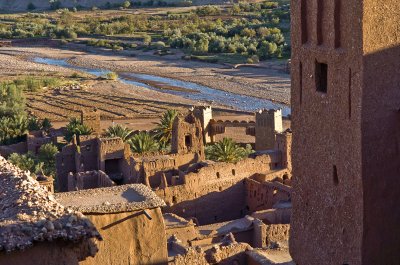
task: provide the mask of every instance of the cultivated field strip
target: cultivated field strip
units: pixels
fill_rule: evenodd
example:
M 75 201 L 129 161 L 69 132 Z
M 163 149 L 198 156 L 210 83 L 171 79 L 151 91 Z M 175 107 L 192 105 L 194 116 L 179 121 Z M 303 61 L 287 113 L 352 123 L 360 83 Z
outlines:
M 48 118 L 54 121 L 65 121 L 72 117 L 78 117 L 81 110 L 91 111 L 95 108 L 101 111 L 101 118 L 109 120 L 142 117 L 150 117 L 157 116 L 169 109 L 173 109 L 182 110 L 187 109 L 189 105 L 142 99 L 126 96 L 96 93 L 80 90 L 74 91 L 68 90 L 55 92 L 51 91 L 43 93 L 27 93 L 27 107 L 29 111 L 40 118 Z

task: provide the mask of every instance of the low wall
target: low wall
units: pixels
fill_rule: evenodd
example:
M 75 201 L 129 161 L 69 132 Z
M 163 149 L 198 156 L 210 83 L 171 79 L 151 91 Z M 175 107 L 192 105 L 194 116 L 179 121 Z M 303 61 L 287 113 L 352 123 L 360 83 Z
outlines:
M 1 145 L 0 148 L 0 155 L 6 158 L 13 153 L 23 154 L 27 152 L 27 142 L 20 142 L 20 143 L 9 145 Z

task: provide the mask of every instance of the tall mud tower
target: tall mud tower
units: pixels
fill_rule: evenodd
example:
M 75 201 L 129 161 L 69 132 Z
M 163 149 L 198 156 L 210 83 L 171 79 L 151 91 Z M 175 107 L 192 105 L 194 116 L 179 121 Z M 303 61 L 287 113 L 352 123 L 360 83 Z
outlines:
M 292 0 L 292 114 L 293 144 L 292 155 L 294 185 L 290 248 L 295 262 L 299 265 L 356 265 L 399 264 L 400 258 L 400 72 L 400 0 Z

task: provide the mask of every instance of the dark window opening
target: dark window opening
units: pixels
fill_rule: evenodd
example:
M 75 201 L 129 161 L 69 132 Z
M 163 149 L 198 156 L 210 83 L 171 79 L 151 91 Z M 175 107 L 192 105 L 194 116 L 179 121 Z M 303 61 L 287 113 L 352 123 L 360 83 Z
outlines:
M 232 169 L 232 175 L 235 176 L 236 174 L 235 169 Z
M 220 178 L 220 173 L 218 171 L 216 174 L 217 178 Z
M 339 179 L 338 177 L 337 168 L 335 164 L 333 167 L 333 180 L 335 185 L 338 185 L 339 183 Z
M 219 187 L 219 191 L 221 192 L 222 191 L 222 187 Z
M 217 221 L 217 216 L 214 216 L 214 220 Z
M 315 71 L 316 90 L 323 93 L 327 93 L 328 83 L 328 65 L 324 63 L 322 63 L 316 62 Z
M 185 138 L 185 145 L 188 149 L 189 148 L 192 146 L 192 142 L 191 135 L 186 135 Z
M 176 203 L 177 201 L 176 197 L 174 195 L 172 198 L 173 203 Z

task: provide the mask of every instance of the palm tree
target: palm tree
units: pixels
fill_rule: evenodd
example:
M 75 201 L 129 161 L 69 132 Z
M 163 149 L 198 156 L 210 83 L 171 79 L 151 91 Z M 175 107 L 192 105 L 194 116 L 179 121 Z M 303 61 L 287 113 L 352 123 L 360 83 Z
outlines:
M 222 162 L 236 162 L 247 156 L 251 151 L 239 146 L 239 145 L 230 138 L 222 138 L 224 139 L 206 148 L 206 154 L 207 158 L 215 161 Z
M 130 144 L 131 150 L 135 153 L 143 154 L 144 153 L 153 151 L 157 151 L 159 147 L 157 143 L 154 139 L 150 134 L 144 132 L 140 132 L 140 133 L 133 136 L 128 142 Z
M 105 134 L 108 137 L 119 137 L 125 142 L 129 140 L 133 135 L 133 131 L 129 129 L 118 124 L 109 126 Z
M 163 115 L 161 118 L 159 123 L 157 123 L 156 132 L 155 137 L 160 141 L 163 146 L 165 146 L 171 141 L 172 135 L 172 131 L 173 123 L 178 114 L 178 110 L 167 110 Z
M 21 141 L 28 131 L 28 123 L 26 117 L 22 115 L 17 115 L 19 116 L 8 117 L 4 117 L 0 119 L 0 141 L 4 144 L 12 144 Z
M 84 124 L 83 124 L 76 118 L 72 118 L 69 123 L 66 127 L 67 130 L 65 136 L 66 141 L 69 142 L 72 140 L 74 134 L 75 136 L 76 134 L 77 139 L 79 139 L 79 136 L 82 135 L 88 135 L 92 134 L 93 130 L 93 129 Z

